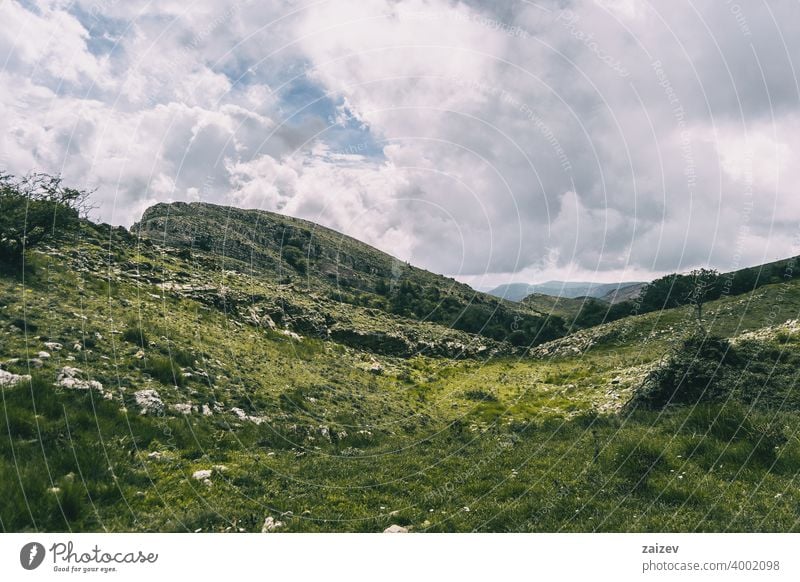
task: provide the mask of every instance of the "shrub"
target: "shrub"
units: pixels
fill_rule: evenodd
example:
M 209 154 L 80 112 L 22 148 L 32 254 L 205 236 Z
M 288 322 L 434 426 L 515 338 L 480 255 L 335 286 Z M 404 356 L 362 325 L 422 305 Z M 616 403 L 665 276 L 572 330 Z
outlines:
M 38 326 L 27 318 L 26 319 L 20 318 L 15 318 L 11 323 L 11 324 L 27 333 L 36 333 L 38 330 Z
M 283 250 L 283 257 L 285 261 L 301 274 L 305 274 L 307 269 L 307 264 L 306 257 L 303 251 L 293 246 L 286 246 Z
M 721 381 L 728 366 L 733 365 L 736 359 L 736 352 L 726 339 L 713 337 L 698 333 L 684 340 L 680 346 L 670 357 L 666 363 L 650 373 L 646 379 L 643 388 L 634 397 L 631 403 L 648 409 L 661 409 L 667 406 L 693 404 L 703 401 L 720 401 L 729 395 L 731 387 L 729 383 Z
M 61 177 L 34 173 L 18 179 L 8 174 L 0 173 L 0 257 L 6 265 L 19 263 L 25 250 L 68 231 L 75 230 L 79 224 L 80 212 L 84 210 L 89 193 L 71 188 L 63 187 Z
M 492 393 L 477 389 L 471 390 L 465 392 L 464 396 L 469 400 L 475 401 L 492 402 L 497 402 L 498 398 Z
M 147 333 L 139 320 L 129 320 L 125 329 L 122 335 L 123 340 L 141 347 L 146 348 L 149 344 L 149 338 Z
M 185 378 L 179 368 L 168 358 L 157 356 L 148 358 L 145 367 L 145 371 L 163 384 L 170 386 L 176 386 L 180 387 L 185 385 Z
M 190 350 L 184 349 L 173 349 L 170 351 L 170 355 L 173 362 L 174 362 L 182 367 L 190 367 L 194 366 L 196 358 L 194 354 Z

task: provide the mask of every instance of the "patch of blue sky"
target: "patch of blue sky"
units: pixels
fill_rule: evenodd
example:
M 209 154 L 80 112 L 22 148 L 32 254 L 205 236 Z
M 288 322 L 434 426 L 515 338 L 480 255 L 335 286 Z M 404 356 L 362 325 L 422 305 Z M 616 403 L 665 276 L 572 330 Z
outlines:
M 315 118 L 323 121 L 326 128 L 319 139 L 326 144 L 332 154 L 346 154 L 378 159 L 383 159 L 383 144 L 375 138 L 369 127 L 347 108 L 342 97 L 328 94 L 317 84 L 304 77 L 298 77 L 284 86 L 279 96 L 280 109 L 289 124 L 304 124 Z

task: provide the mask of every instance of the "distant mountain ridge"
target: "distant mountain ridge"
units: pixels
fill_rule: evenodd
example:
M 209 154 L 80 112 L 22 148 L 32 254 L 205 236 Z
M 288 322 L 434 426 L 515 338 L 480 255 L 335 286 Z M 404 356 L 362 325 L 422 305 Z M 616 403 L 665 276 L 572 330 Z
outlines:
M 629 282 L 607 283 L 549 281 L 541 284 L 514 283 L 501 285 L 488 292 L 490 295 L 516 302 L 522 301 L 526 297 L 535 293 L 554 297 L 567 298 L 589 297 L 601 299 L 611 302 L 610 298 L 619 295 L 628 298 L 623 291 L 627 290 L 632 291 L 637 285 L 639 291 L 646 283 L 642 282 Z

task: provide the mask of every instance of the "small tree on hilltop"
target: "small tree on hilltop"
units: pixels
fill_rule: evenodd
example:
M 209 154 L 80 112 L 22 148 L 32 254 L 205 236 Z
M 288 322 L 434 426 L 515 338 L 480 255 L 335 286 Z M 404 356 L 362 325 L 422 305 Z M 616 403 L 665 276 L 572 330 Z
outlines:
M 0 171 L 0 260 L 7 264 L 19 264 L 26 249 L 33 247 L 46 240 L 55 238 L 61 233 L 75 229 L 78 225 L 81 217 L 90 209 L 87 202 L 90 192 L 62 186 L 62 177 L 39 173 L 33 173 L 19 179 Z
M 702 327 L 702 316 L 703 304 L 707 301 L 716 298 L 716 289 L 719 278 L 719 274 L 716 270 L 703 268 L 694 270 L 690 273 L 692 284 L 688 297 L 689 303 L 694 306 L 698 322 Z

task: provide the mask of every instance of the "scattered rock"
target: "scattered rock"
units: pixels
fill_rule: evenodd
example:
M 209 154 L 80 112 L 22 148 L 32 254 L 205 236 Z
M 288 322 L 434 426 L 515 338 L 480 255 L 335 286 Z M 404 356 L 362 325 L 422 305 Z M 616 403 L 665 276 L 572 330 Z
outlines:
M 94 380 L 85 380 L 81 378 L 82 371 L 77 368 L 65 366 L 58 373 L 55 385 L 64 388 L 78 390 L 89 390 L 93 389 L 98 391 L 102 394 L 104 391 L 102 384 Z
M 43 362 L 41 359 L 37 358 L 33 358 L 28 361 L 29 365 L 33 366 L 35 368 L 39 369 L 43 367 Z
M 300 341 L 304 338 L 298 334 L 290 330 L 286 329 L 285 330 L 281 330 L 281 333 L 286 336 L 292 339 L 298 341 Z
M 45 359 L 49 359 L 51 356 L 49 352 L 44 351 L 40 351 L 37 355 L 38 358 L 43 360 Z
M 193 405 L 190 403 L 178 403 L 170 406 L 171 410 L 177 413 L 185 415 L 190 415 L 193 411 Z
M 63 348 L 62 344 L 61 344 L 57 342 L 49 342 L 49 341 L 44 343 L 45 347 L 52 351 L 59 351 Z
M 201 409 L 203 417 L 204 416 L 211 416 L 213 415 L 213 411 L 211 409 L 207 404 L 203 404 Z
M 409 532 L 408 528 L 395 524 L 391 525 L 385 529 L 383 533 L 407 533 Z
M 140 414 L 144 415 L 151 414 L 162 414 L 164 411 L 164 405 L 157 391 L 152 389 L 145 389 L 134 393 L 135 400 L 140 409 Z
M 379 375 L 383 374 L 383 368 L 380 363 L 376 362 L 374 362 L 369 369 L 370 373 L 377 375 Z
M 284 522 L 275 520 L 272 516 L 268 516 L 265 520 L 260 533 L 269 533 L 284 526 Z
M 204 469 L 202 470 L 197 470 L 192 474 L 192 478 L 199 481 L 209 480 L 212 474 L 212 469 Z
M 231 412 L 239 418 L 240 420 L 253 422 L 258 425 L 266 421 L 266 418 L 257 416 L 248 415 L 243 409 L 236 407 L 231 408 Z
M 14 374 L 5 370 L 0 369 L 0 386 L 7 386 L 16 384 L 23 381 L 30 381 L 31 377 L 28 375 L 20 375 Z
M 157 460 L 161 459 L 163 455 L 160 451 L 152 451 L 147 455 L 148 459 Z

